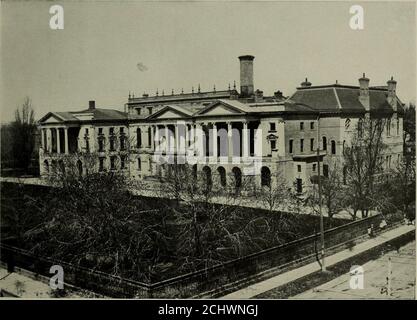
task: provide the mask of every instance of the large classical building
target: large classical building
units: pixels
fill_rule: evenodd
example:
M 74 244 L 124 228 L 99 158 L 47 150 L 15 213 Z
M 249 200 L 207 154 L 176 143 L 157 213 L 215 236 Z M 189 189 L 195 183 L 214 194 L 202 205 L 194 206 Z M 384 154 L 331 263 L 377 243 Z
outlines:
M 385 86 L 372 87 L 364 74 L 359 80 L 359 86 L 336 84 L 313 86 L 306 78 L 291 96 L 285 98 L 279 90 L 272 96 L 264 96 L 262 90 L 254 90 L 253 71 L 254 56 L 240 56 L 240 91 L 234 85 L 226 90 L 202 92 L 199 87 L 190 93 L 170 94 L 156 92 L 155 97 L 144 93 L 140 98 L 130 94 L 123 111 L 96 108 L 94 101 L 90 101 L 88 109 L 80 111 L 50 112 L 39 121 L 42 140 L 40 151 L 41 176 L 47 175 L 54 172 L 58 166 L 65 167 L 71 154 L 77 154 L 77 168 L 81 174 L 87 170 L 86 159 L 94 155 L 93 165 L 98 171 L 121 170 L 135 179 L 150 179 L 167 174 L 167 163 L 189 163 L 205 173 L 218 186 L 225 185 L 231 178 L 238 187 L 243 175 L 255 176 L 255 183 L 260 185 L 270 182 L 278 171 L 287 181 L 294 182 L 299 191 L 317 174 L 317 158 L 321 158 L 321 173 L 327 176 L 329 162 L 333 159 L 341 159 L 344 146 L 350 140 L 359 121 L 368 115 L 376 114 L 388 119 L 384 131 L 384 142 L 388 146 L 383 155 L 386 169 L 392 166 L 401 159 L 403 148 L 403 137 L 402 104 L 396 94 L 396 81 L 391 78 Z

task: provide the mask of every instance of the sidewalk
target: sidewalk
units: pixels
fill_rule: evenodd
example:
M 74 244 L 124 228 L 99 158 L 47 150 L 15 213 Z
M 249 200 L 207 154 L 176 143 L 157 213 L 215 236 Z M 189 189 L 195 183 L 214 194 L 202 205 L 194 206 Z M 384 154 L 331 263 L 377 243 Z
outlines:
M 321 270 L 317 261 L 304 266 L 273 277 L 250 286 L 234 292 L 222 297 L 221 299 L 247 299 L 252 298 L 258 295 L 303 277 L 314 273 Z M 415 230 L 415 225 L 404 225 L 395 229 L 385 232 L 374 238 L 370 239 L 355 246 L 351 249 L 346 249 L 333 255 L 326 257 L 326 266 L 328 267 L 338 263 L 376 247 L 384 243 Z

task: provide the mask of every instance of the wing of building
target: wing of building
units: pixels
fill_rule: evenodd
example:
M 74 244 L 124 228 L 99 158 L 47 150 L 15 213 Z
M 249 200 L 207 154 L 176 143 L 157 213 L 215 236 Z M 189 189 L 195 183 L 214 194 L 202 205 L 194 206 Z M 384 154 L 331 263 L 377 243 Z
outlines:
M 63 168 L 74 164 L 81 175 L 93 168 L 99 171 L 120 170 L 135 179 L 152 179 L 156 176 L 166 176 L 169 163 L 192 163 L 197 170 L 202 170 L 221 187 L 227 183 L 227 179 L 233 179 L 238 187 L 243 176 L 252 175 L 258 185 L 269 183 L 278 171 L 287 181 L 294 182 L 299 191 L 317 175 L 317 158 L 320 158 L 323 175 L 328 174 L 328 162 L 342 156 L 345 144 L 349 142 L 358 123 L 367 115 L 382 117 L 388 119 L 384 134 L 384 141 L 388 147 L 384 154 L 386 169 L 400 161 L 403 151 L 403 105 L 396 94 L 396 81 L 391 78 L 385 86 L 369 87 L 370 80 L 363 75 L 359 80 L 359 86 L 336 84 L 313 86 L 306 78 L 291 96 L 285 98 L 279 90 L 272 96 L 264 96 L 262 90 L 254 90 L 253 72 L 254 56 L 240 56 L 240 91 L 234 85 L 226 90 L 201 91 L 200 86 L 190 93 L 168 94 L 157 92 L 155 96 L 144 94 L 140 98 L 130 94 L 122 112 L 117 110 L 96 108 L 94 101 L 90 101 L 89 107 L 83 111 L 51 112 L 39 120 L 42 142 L 40 152 L 41 176 L 56 172 L 57 168 Z

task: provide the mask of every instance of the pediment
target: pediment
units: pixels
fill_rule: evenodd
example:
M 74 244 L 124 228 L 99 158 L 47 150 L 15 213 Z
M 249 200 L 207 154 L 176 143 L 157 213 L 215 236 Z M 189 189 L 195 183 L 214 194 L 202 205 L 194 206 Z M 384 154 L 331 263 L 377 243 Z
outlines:
M 213 104 L 202 110 L 199 113 L 200 116 L 204 115 L 205 116 L 209 116 L 214 115 L 223 116 L 240 114 L 244 114 L 245 112 L 234 106 L 231 106 L 222 102 L 218 102 L 214 104 Z
M 61 118 L 60 117 L 53 113 L 49 113 L 43 117 L 43 118 L 38 122 L 43 124 L 52 123 L 62 122 L 65 120 Z
M 175 109 L 176 108 L 169 107 L 165 107 L 165 108 L 150 116 L 149 119 L 182 119 L 187 118 L 190 116 L 186 114 L 185 113 Z

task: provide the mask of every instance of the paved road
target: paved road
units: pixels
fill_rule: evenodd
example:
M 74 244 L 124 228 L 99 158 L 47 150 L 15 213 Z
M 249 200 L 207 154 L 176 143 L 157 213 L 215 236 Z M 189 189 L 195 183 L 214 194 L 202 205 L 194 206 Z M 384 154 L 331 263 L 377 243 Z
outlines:
M 389 252 L 378 259 L 366 263 L 362 266 L 364 270 L 364 284 L 363 289 L 350 289 L 350 282 L 351 278 L 349 273 L 341 276 L 318 287 L 291 298 L 294 299 L 415 299 L 416 279 L 416 244 L 414 240 L 413 242 L 406 245 L 400 248 L 399 252 L 395 251 Z M 388 271 L 389 267 L 389 257 L 391 260 L 391 294 L 389 297 L 386 292 Z
M 278 275 L 229 294 L 223 297 L 225 299 L 249 299 L 266 292 L 301 278 L 305 276 L 310 275 L 320 270 L 320 266 L 316 261 L 301 267 Z M 368 240 L 358 244 L 351 249 L 346 249 L 327 257 L 326 258 L 326 265 L 329 267 L 337 263 L 348 259 L 361 253 L 365 252 L 382 244 L 414 230 L 415 230 L 415 225 L 403 225 L 383 233 L 374 238 Z

